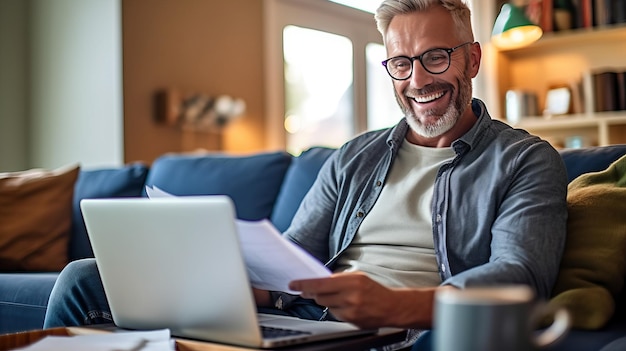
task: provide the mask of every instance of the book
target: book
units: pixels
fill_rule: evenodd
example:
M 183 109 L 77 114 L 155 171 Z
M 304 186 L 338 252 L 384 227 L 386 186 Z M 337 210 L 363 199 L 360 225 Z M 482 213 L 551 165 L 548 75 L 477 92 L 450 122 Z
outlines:
M 622 0 L 612 0 L 612 23 L 618 24 L 622 23 L 626 23 L 626 1 Z
M 605 26 L 612 23 L 611 16 L 611 11 L 612 7 L 611 0 L 595 0 L 594 17 L 595 15 L 595 26 Z M 622 1 L 624 0 L 619 0 Z
M 542 0 L 528 0 L 528 3 L 525 5 L 521 5 L 520 8 L 531 22 L 537 25 L 541 26 L 542 6 Z
M 595 100 L 593 74 L 591 70 L 587 70 L 582 73 L 581 85 L 582 87 L 582 94 L 583 102 L 582 104 L 584 112 L 589 115 L 593 114 L 595 110 Z
M 626 110 L 626 71 L 622 71 L 617 73 L 617 81 L 618 87 L 617 91 L 618 95 L 618 110 Z
M 584 0 L 571 0 L 572 10 L 572 24 L 573 28 L 581 28 L 583 27 L 582 20 L 581 8 L 582 2 Z
M 593 5 L 593 0 L 580 0 L 579 7 L 578 15 L 581 28 L 589 28 L 593 27 L 594 20 L 593 11 L 594 6 Z
M 584 105 L 583 83 L 582 80 L 577 81 L 573 80 L 569 82 L 569 86 L 571 93 L 572 113 L 577 114 L 581 114 L 585 112 Z
M 593 74 L 593 78 L 595 107 L 595 112 L 614 111 L 618 110 L 618 76 L 617 72 L 611 71 L 601 71 Z
M 553 31 L 553 11 L 554 5 L 553 0 L 542 0 L 541 21 L 540 26 L 544 33 L 551 32 Z

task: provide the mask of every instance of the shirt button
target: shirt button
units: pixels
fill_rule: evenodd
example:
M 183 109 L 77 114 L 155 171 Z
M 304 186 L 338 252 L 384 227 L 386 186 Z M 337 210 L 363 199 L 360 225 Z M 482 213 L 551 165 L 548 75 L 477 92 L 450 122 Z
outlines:
M 445 265 L 443 264 L 441 264 L 442 273 L 443 271 L 445 274 L 446 270 Z
M 381 186 L 382 184 L 383 183 L 379 180 L 377 181 L 376 182 L 376 186 Z
M 442 216 L 439 214 L 436 215 L 436 220 L 437 222 L 441 222 L 442 220 Z

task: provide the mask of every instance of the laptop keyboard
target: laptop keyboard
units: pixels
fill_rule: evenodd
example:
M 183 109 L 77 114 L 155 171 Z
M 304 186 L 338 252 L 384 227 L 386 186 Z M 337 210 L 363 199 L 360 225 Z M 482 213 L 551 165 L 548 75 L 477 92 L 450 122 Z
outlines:
M 268 339 L 284 337 L 288 336 L 301 335 L 312 334 L 309 332 L 298 330 L 280 328 L 265 326 L 261 326 L 261 331 L 264 338 Z

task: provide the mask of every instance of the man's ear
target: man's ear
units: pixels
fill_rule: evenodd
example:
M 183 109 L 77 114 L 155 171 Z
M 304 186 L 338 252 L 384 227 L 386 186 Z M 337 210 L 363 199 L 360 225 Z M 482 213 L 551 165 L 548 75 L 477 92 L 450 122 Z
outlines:
M 469 69 L 471 74 L 471 78 L 474 78 L 478 74 L 480 66 L 482 54 L 482 50 L 480 44 L 481 43 L 476 42 L 470 45 L 470 53 L 469 57 L 470 61 Z

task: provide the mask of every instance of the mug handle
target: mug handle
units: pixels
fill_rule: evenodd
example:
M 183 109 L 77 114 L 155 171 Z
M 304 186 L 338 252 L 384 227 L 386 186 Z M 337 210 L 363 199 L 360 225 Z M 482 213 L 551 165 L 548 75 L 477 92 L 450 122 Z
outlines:
M 533 342 L 536 347 L 541 348 L 551 345 L 563 338 L 569 331 L 571 324 L 571 317 L 569 312 L 564 308 L 558 308 L 547 304 L 544 304 L 538 307 L 539 311 L 534 315 L 537 317 L 549 314 L 554 314 L 554 320 L 551 325 L 533 338 Z M 537 321 L 540 318 L 536 318 Z

